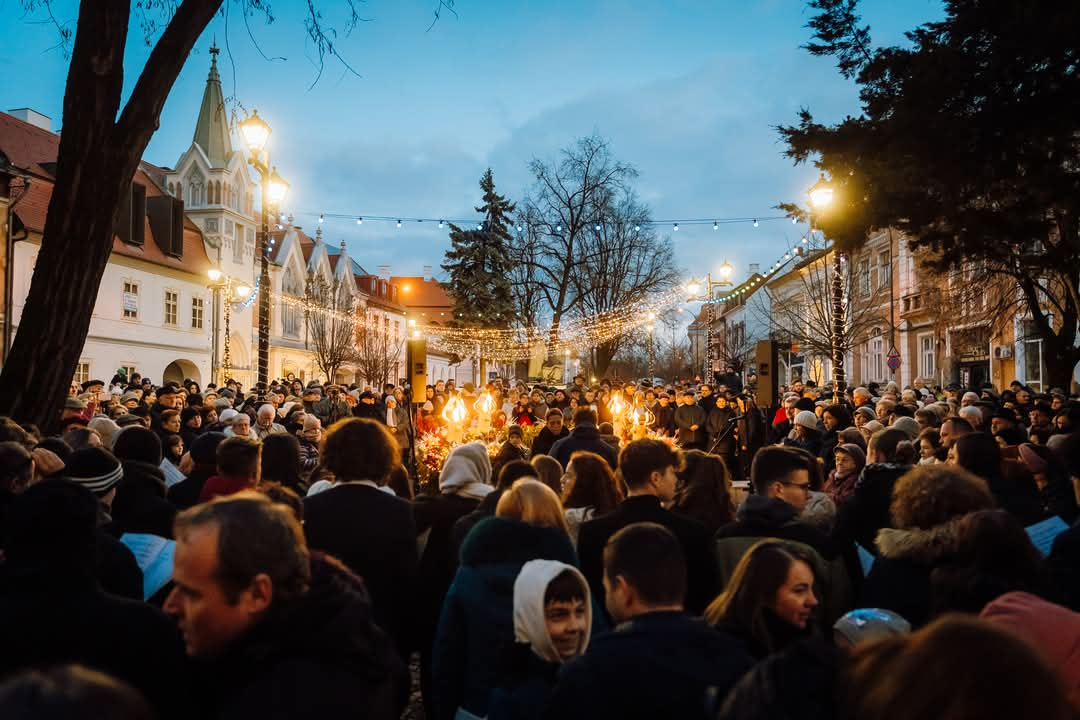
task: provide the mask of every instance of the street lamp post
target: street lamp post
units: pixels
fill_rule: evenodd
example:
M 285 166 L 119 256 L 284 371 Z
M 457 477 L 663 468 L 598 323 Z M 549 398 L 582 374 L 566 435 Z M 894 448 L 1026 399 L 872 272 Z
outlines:
M 846 380 L 844 365 L 844 352 L 842 340 L 845 326 L 843 275 L 844 267 L 844 257 L 838 246 L 834 242 L 833 251 L 832 301 L 831 334 L 831 356 L 834 392 L 833 398 L 836 403 L 841 402 L 845 388 Z M 810 223 L 810 232 L 813 233 L 813 210 L 823 211 L 832 203 L 834 195 L 833 186 L 821 175 L 818 180 L 808 191 L 811 206 Z
M 231 370 L 230 338 L 231 332 L 231 306 L 235 298 L 241 301 L 250 295 L 251 289 L 246 284 L 236 283 L 232 277 L 224 274 L 218 267 L 212 267 L 208 272 L 213 297 L 212 344 L 212 376 L 219 386 L 223 386 L 230 376 Z M 224 331 L 222 360 L 218 363 L 219 310 L 222 294 L 225 298 L 224 307 Z
M 270 164 L 269 151 L 266 146 L 272 129 L 254 112 L 240 124 L 241 132 L 251 152 L 248 161 L 260 175 L 261 230 L 257 242 L 257 252 L 259 257 L 258 302 L 259 313 L 257 382 L 265 389 L 268 385 L 269 362 L 270 297 L 269 254 L 269 214 L 271 206 L 278 207 L 288 191 L 288 185 Z
M 687 289 L 693 299 L 701 299 L 707 302 L 704 311 L 706 323 L 706 343 L 705 364 L 703 376 L 707 382 L 711 374 L 714 359 L 713 355 L 712 326 L 714 319 L 714 288 L 730 287 L 734 268 L 725 260 L 719 268 L 720 281 L 712 281 L 711 272 L 707 273 L 704 280 L 704 285 L 706 293 L 703 298 L 698 294 L 702 287 L 702 283 L 692 279 L 687 285 Z

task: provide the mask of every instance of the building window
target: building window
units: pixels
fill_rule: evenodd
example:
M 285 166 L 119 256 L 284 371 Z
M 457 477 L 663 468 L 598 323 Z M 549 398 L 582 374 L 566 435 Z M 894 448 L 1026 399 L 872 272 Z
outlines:
M 861 260 L 858 264 L 858 283 L 862 295 L 869 296 L 872 290 L 871 283 L 869 260 Z
M 238 223 L 234 225 L 233 244 L 233 258 L 235 262 L 239 263 L 243 261 L 244 253 L 244 240 L 245 236 L 244 231 L 244 227 Z
M 90 363 L 86 361 L 80 361 L 76 366 L 73 382 L 80 384 L 86 382 L 90 379 Z
M 879 328 L 875 328 L 872 332 L 872 336 L 869 342 L 869 370 L 872 381 L 881 381 L 885 379 L 885 368 L 884 339 Z
M 192 301 L 191 329 L 202 329 L 204 326 L 204 299 L 200 297 L 194 297 Z
M 122 317 L 126 319 L 138 319 L 138 308 L 139 286 L 136 282 L 124 280 L 123 285 L 123 312 Z
M 164 294 L 164 324 L 171 326 L 177 325 L 177 318 L 179 293 L 176 291 L 166 290 Z
M 924 334 L 918 336 L 919 352 L 919 374 L 921 378 L 928 381 L 934 378 L 936 371 L 936 358 L 935 339 L 933 334 Z
M 891 283 L 891 253 L 888 251 L 884 251 L 879 254 L 879 289 L 889 287 Z
M 1023 324 L 1023 336 L 1024 366 L 1023 375 L 1025 383 L 1037 392 L 1043 392 L 1043 360 L 1042 356 L 1043 344 L 1042 340 L 1033 321 L 1025 320 Z
M 130 379 L 137 373 L 136 366 L 133 364 L 129 365 L 120 365 L 119 369 L 123 370 L 126 378 Z

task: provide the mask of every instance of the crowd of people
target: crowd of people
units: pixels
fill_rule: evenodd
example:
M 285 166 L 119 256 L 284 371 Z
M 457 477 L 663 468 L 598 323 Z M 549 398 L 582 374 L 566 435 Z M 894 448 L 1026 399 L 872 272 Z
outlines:
M 830 388 L 793 382 L 775 408 L 756 407 L 752 376 L 746 388 L 732 370 L 713 382 L 571 384 L 563 388 L 494 381 L 483 389 L 438 382 L 412 414 L 411 389 L 386 385 L 380 390 L 282 379 L 248 393 L 232 380 L 220 388 L 118 376 L 73 386 L 51 432 L 0 418 L 0 717 L 206 718 L 417 718 L 416 688 L 427 718 L 821 718 L 1077 718 L 1080 707 L 1080 399 L 1055 390 L 1041 395 L 1015 382 L 1010 389 L 873 385 L 846 389 L 837 403 Z M 414 440 L 447 424 L 442 409 L 455 396 L 471 411 L 482 391 L 496 400 L 490 424 L 507 438 L 494 459 L 482 441 L 455 446 L 433 481 L 421 487 L 410 470 Z M 631 438 L 618 407 L 647 409 L 649 436 Z

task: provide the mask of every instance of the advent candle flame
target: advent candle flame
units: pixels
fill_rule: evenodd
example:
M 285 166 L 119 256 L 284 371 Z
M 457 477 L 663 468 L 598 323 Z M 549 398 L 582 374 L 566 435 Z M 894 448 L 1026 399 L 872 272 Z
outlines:
M 655 421 L 655 417 L 648 409 L 643 406 L 636 406 L 631 413 L 632 422 L 636 425 L 650 425 Z
M 625 410 L 626 405 L 621 392 L 618 392 L 613 395 L 609 401 L 608 406 L 611 411 L 614 415 L 620 415 Z
M 463 423 L 467 416 L 467 410 L 464 403 L 459 396 L 455 395 L 447 402 L 442 412 L 442 417 L 449 422 L 457 424 Z
M 483 415 L 489 415 L 495 410 L 495 403 L 494 399 L 490 393 L 484 392 L 475 402 L 473 406 L 475 410 Z

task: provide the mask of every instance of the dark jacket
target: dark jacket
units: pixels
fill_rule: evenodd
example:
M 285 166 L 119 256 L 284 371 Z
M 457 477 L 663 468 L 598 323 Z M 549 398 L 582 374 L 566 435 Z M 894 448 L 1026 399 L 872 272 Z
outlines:
M 100 586 L 106 593 L 137 601 L 143 600 L 143 574 L 131 550 L 103 528 L 98 530 L 95 548 L 95 561 L 94 574 Z
M 225 654 L 200 669 L 201 717 L 220 718 L 264 718 L 315 719 L 342 717 L 391 720 L 398 717 L 403 700 L 404 676 L 402 663 L 395 654 L 390 639 L 373 623 L 371 608 L 361 588 L 337 578 L 322 582 L 313 577 L 312 590 L 287 606 L 276 608 L 232 644 Z M 319 572 L 313 557 L 313 576 Z
M 358 417 L 377 421 L 384 424 L 386 416 L 384 407 L 377 403 L 371 404 L 367 404 L 361 401 L 352 409 L 352 415 Z M 327 425 L 324 421 L 324 427 Z
M 674 412 L 674 420 L 677 430 L 677 439 L 680 445 L 685 448 L 701 448 L 707 440 L 705 425 L 708 417 L 700 405 L 680 405 Z M 697 426 L 697 430 L 690 430 L 692 426 Z
M 611 632 L 593 639 L 586 654 L 565 666 L 546 708 L 545 717 L 554 720 L 613 718 L 623 720 L 668 718 L 686 720 L 714 717 L 709 711 L 711 695 L 723 697 L 753 664 L 738 641 L 712 629 L 702 621 L 680 612 L 655 612 L 636 616 Z
M 413 501 L 413 512 L 420 549 L 419 568 L 419 590 L 418 605 L 420 612 L 419 623 L 421 627 L 421 650 L 430 646 L 446 592 L 454 576 L 457 566 L 456 552 L 459 546 L 452 543 L 451 531 L 457 521 L 475 510 L 481 501 L 451 494 L 421 495 Z
M 541 720 L 544 710 L 563 665 L 546 661 L 536 655 L 528 644 L 515 642 L 499 663 L 498 679 L 491 693 L 486 720 Z
M 878 535 L 878 555 L 865 579 L 862 590 L 862 606 L 892 610 L 908 620 L 915 629 L 929 623 L 931 612 L 931 572 L 945 561 L 944 546 L 955 530 L 955 523 L 948 523 L 928 530 L 918 529 L 907 530 L 885 529 Z
M 481 717 L 486 715 L 490 691 L 495 681 L 499 659 L 513 641 L 513 585 L 523 564 L 532 559 L 549 559 L 577 565 L 574 550 L 567 535 L 560 530 L 538 527 L 502 518 L 487 518 L 472 529 L 461 549 L 461 564 L 448 591 L 442 610 L 433 650 L 433 720 L 451 720 L 459 706 Z
M 166 486 L 163 472 L 158 466 L 141 461 L 123 460 L 123 477 L 117 487 L 116 495 L 111 508 L 112 520 L 110 531 L 117 537 L 125 533 L 146 533 L 172 539 L 173 535 L 173 523 L 177 510 L 166 498 Z
M 504 441 L 496 457 L 492 462 L 492 476 L 496 478 L 502 466 L 509 462 L 513 461 L 526 460 L 528 456 L 528 448 L 524 446 L 518 447 L 508 441 Z
M 910 470 L 911 466 L 888 463 L 875 463 L 864 466 L 850 500 L 839 507 L 833 537 L 837 543 L 855 542 L 873 554 L 877 553 L 876 539 L 879 529 L 891 527 L 890 507 L 895 482 L 903 475 Z
M 733 452 L 736 446 L 736 436 L 734 430 L 733 423 L 729 423 L 730 418 L 737 417 L 737 409 L 729 405 L 725 407 L 720 407 L 714 404 L 707 417 L 705 427 L 708 438 L 709 449 L 713 447 L 719 437 L 723 434 L 723 438 L 716 446 L 714 451 L 722 454 Z
M 363 579 L 371 598 L 375 620 L 393 638 L 400 656 L 406 657 L 411 649 L 419 568 L 415 526 L 410 503 L 371 486 L 352 483 L 344 483 L 304 499 L 305 533 L 310 547 L 333 555 Z
M 674 405 L 662 406 L 658 403 L 654 411 L 655 419 L 653 427 L 657 432 L 661 432 L 667 435 L 672 436 L 676 433 L 676 428 L 674 419 L 675 409 Z
M 712 556 L 708 532 L 701 524 L 663 509 L 658 498 L 650 495 L 628 497 L 612 511 L 583 523 L 579 531 L 578 548 L 582 571 L 589 583 L 597 604 L 604 608 L 603 565 L 603 550 L 609 538 L 622 528 L 637 522 L 655 522 L 672 531 L 680 542 L 686 559 L 688 586 L 685 606 L 691 612 L 699 615 L 714 597 L 718 589 L 715 563 Z
M 596 426 L 588 423 L 578 424 L 568 436 L 557 441 L 553 444 L 550 454 L 554 459 L 558 460 L 563 467 L 567 467 L 570 458 L 575 451 L 583 450 L 596 453 L 605 459 L 613 469 L 617 469 L 618 453 L 612 446 L 602 440 Z
M 837 706 L 836 679 L 844 659 L 844 653 L 828 641 L 812 638 L 799 642 L 782 652 L 760 662 L 736 684 L 726 699 L 719 697 L 718 701 L 724 703 L 717 717 L 728 720 L 833 720 L 840 716 Z
M 558 436 L 554 434 L 545 426 L 536 436 L 531 447 L 531 456 L 543 454 L 549 454 L 555 442 L 569 436 L 570 432 L 564 424 Z
M 1080 613 L 1080 521 L 1055 538 L 1048 561 L 1056 594 L 1055 601 Z
M 816 565 L 814 571 L 820 605 L 820 619 L 831 622 L 849 609 L 852 601 L 852 584 L 846 560 L 829 538 L 818 530 L 798 521 L 798 509 L 778 498 L 750 495 L 738 509 L 735 521 L 721 528 L 715 535 L 715 554 L 719 570 L 719 587 L 726 587 L 743 555 L 762 538 L 776 538 L 801 544 L 810 550 Z
M 79 663 L 126 681 L 145 695 L 162 719 L 185 717 L 186 682 L 183 646 L 175 624 L 157 609 L 144 603 L 106 594 L 93 578 L 55 568 L 25 573 L 5 567 L 0 579 L 0 678 L 6 679 L 16 672 L 28 668 L 40 668 L 63 663 Z
M 460 561 L 460 551 L 469 532 L 484 519 L 494 516 L 497 504 L 504 491 L 497 489 L 485 497 L 474 510 L 456 520 L 453 525 L 450 532 L 450 558 L 455 573 Z
M 189 474 L 187 478 L 166 489 L 166 499 L 179 510 L 184 510 L 198 504 L 203 487 L 208 479 L 217 474 L 214 466 L 208 465 L 204 466 L 198 466 Z

